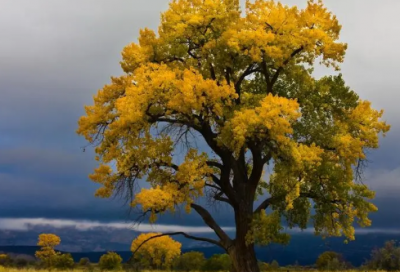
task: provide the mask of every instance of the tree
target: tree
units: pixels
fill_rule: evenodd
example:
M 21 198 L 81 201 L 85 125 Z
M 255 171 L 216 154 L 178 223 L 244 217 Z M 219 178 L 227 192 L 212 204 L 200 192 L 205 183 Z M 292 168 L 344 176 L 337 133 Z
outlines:
M 276 271 L 280 269 L 279 263 L 275 260 L 272 261 L 270 266 L 271 270 Z
M 370 102 L 361 100 L 345 83 L 341 75 L 316 79 L 311 75 L 315 60 L 319 59 L 322 64 L 339 70 L 347 45 L 339 41 L 341 26 L 336 17 L 327 10 L 321 1 L 309 1 L 306 9 L 286 6 L 271 0 L 248 1 L 243 14 L 238 0 L 174 0 L 162 16 L 158 34 L 147 28 L 140 31 L 139 43 L 133 43 L 123 48 L 121 66 L 126 74 L 112 79 L 94 98 L 94 104 L 86 107 L 86 115 L 80 118 L 77 132 L 95 145 L 99 166 L 89 178 L 103 186 L 95 194 L 101 198 L 123 193 L 132 200 L 131 205 L 140 207 L 152 223 L 164 212 L 175 212 L 177 207 L 184 205 L 187 212 L 194 210 L 215 233 L 218 239 L 195 236 L 184 232 L 166 233 L 166 235 L 183 235 L 190 239 L 209 242 L 222 248 L 230 255 L 235 272 L 259 271 L 254 249 L 255 244 L 288 243 L 288 235 L 282 232 L 281 222 L 286 220 L 289 227 L 305 228 L 311 218 L 317 235 L 354 237 L 353 221 L 357 221 L 362 226 L 370 226 L 368 214 L 377 208 L 369 201 L 375 194 L 366 185 L 356 182 L 367 159 L 366 150 L 378 147 L 379 135 L 388 132 L 389 126 L 381 120 L 383 112 L 372 109 Z M 231 238 L 217 223 L 207 209 L 200 205 L 198 199 L 204 196 L 211 198 L 216 205 L 232 206 L 236 227 L 235 237 Z M 146 178 L 150 187 L 136 191 L 135 181 Z M 267 164 L 273 166 L 273 173 L 267 180 L 263 172 Z M 196 148 L 207 145 L 205 149 Z
M 232 263 L 228 254 L 215 254 L 210 257 L 210 258 L 206 260 L 206 262 L 204 266 L 204 270 L 207 271 L 227 271 L 231 269 L 232 265 Z
M 131 249 L 134 254 L 134 258 L 136 262 L 140 261 L 142 264 L 147 265 L 154 269 L 155 268 L 169 268 L 171 265 L 173 260 L 181 254 L 181 243 L 174 241 L 171 237 L 167 236 L 162 236 L 155 239 L 150 239 L 153 237 L 162 234 L 160 233 L 142 233 L 132 242 Z M 144 243 L 147 239 L 149 242 Z
M 101 256 L 98 264 L 102 271 L 103 270 L 117 270 L 121 269 L 122 257 L 118 254 L 114 252 L 107 252 L 107 253 Z
M 6 267 L 10 266 L 13 262 L 13 260 L 11 258 L 8 254 L 0 253 L 0 266 Z
M 37 245 L 41 247 L 41 249 L 37 251 L 36 250 L 35 256 L 39 259 L 48 267 L 53 267 L 56 258 L 60 253 L 55 251 L 55 247 L 60 244 L 61 240 L 57 235 L 53 234 L 40 234 L 39 236 Z
M 201 252 L 191 251 L 183 254 L 178 258 L 175 260 L 174 265 L 175 270 L 182 271 L 195 271 L 201 269 L 205 264 L 206 260 L 203 253 Z
M 378 270 L 395 271 L 400 270 L 400 247 L 396 246 L 396 242 L 393 240 L 386 242 L 383 248 L 373 250 L 371 255 L 371 259 L 366 263 L 367 268 L 372 269 Z
M 343 261 L 343 257 L 339 253 L 332 251 L 326 251 L 319 255 L 318 259 L 317 257 L 316 265 L 319 270 L 338 270 L 343 269 L 345 265 Z
M 78 266 L 89 266 L 91 264 L 89 258 L 85 257 L 80 259 L 78 264 L 80 265 Z
M 259 262 L 259 267 L 260 271 L 278 271 L 280 268 L 279 263 L 275 260 L 273 260 L 270 264 L 263 262 Z
M 73 268 L 75 264 L 73 258 L 70 253 L 65 253 L 67 254 L 61 254 L 56 256 L 54 262 L 54 267 L 55 267 L 62 270 L 69 269 Z

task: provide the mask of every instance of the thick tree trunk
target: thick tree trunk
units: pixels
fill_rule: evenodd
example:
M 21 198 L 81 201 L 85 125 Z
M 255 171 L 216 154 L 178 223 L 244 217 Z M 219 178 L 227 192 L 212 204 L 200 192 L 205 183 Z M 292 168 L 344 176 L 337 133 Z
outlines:
M 234 245 L 234 246 L 230 248 L 229 253 L 228 253 L 231 259 L 232 263 L 232 267 L 231 272 L 258 272 L 260 271 L 258 265 L 257 259 L 255 254 L 254 245 L 249 245 L 249 246 L 237 244 Z
M 254 244 L 246 245 L 246 234 L 249 232 L 252 219 L 253 209 L 253 205 L 254 193 L 252 192 L 249 194 L 244 193 L 241 197 L 241 202 L 239 206 L 235 211 L 236 233 L 236 237 L 233 242 L 233 246 L 229 248 L 228 253 L 231 258 L 232 264 L 232 272 L 259 272 L 258 264 L 254 248 Z M 249 192 L 244 189 L 243 192 Z

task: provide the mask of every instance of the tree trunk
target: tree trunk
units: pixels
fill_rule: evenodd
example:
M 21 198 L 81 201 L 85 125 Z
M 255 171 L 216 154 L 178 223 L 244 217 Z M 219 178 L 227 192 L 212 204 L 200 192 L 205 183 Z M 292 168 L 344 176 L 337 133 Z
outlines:
M 247 246 L 244 244 L 240 245 L 239 243 L 235 243 L 235 245 L 230 249 L 228 253 L 231 259 L 232 263 L 232 265 L 231 272 L 259 272 L 258 262 L 255 254 L 254 245 L 251 245 Z
M 252 221 L 254 193 L 252 191 L 249 195 L 247 188 L 242 190 L 242 192 L 246 192 L 241 196 L 241 202 L 239 206 L 235 211 L 236 237 L 233 242 L 233 246 L 227 251 L 231 259 L 232 263 L 232 272 L 259 272 L 258 262 L 256 256 L 254 248 L 254 244 L 246 245 L 246 236 L 250 229 L 250 225 Z

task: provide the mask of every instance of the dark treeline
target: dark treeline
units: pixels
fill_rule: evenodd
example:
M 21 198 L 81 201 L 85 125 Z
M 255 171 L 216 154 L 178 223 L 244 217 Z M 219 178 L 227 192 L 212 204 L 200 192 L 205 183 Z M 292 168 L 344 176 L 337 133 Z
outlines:
M 121 256 L 117 253 L 111 252 L 102 255 L 98 263 L 93 263 L 87 258 L 82 258 L 78 261 L 74 261 L 71 254 L 67 253 L 60 253 L 50 264 L 46 264 L 31 256 L 26 254 L 6 253 L 0 253 L 0 266 L 6 267 L 25 268 L 29 267 L 34 268 L 44 268 L 50 266 L 56 269 L 66 269 L 79 268 L 90 271 L 96 269 L 106 270 L 123 269 L 127 271 L 136 271 L 157 269 L 157 270 L 180 271 L 229 271 L 231 267 L 230 257 L 226 254 L 215 254 L 207 259 L 202 252 L 195 251 L 191 251 L 182 254 L 174 260 L 170 268 L 163 265 L 153 265 L 149 259 L 142 259 L 130 262 L 124 262 Z M 393 271 L 400 270 L 400 248 L 398 243 L 392 240 L 385 243 L 384 247 L 372 250 L 370 257 L 360 267 L 355 267 L 350 263 L 339 253 L 332 251 L 326 251 L 319 255 L 314 264 L 307 266 L 302 266 L 297 263 L 291 265 L 281 266 L 275 260 L 270 263 L 259 261 L 259 266 L 261 271 L 287 271 L 310 270 L 316 269 L 327 271 L 335 271 L 351 269 L 370 270 L 380 270 Z

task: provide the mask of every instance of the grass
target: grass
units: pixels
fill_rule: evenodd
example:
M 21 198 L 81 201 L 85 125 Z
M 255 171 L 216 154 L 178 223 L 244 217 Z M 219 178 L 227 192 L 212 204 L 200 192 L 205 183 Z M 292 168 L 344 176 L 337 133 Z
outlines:
M 45 269 L 25 268 L 26 269 L 8 268 L 0 267 L 0 272 L 49 272 L 49 270 Z M 52 272 L 88 272 L 89 270 L 82 269 L 62 270 L 57 270 L 53 269 Z M 141 272 L 167 272 L 164 270 L 165 271 L 157 270 L 141 270 Z M 348 270 L 344 271 L 337 271 L 340 272 L 363 272 L 365 271 L 357 270 Z M 285 269 L 281 269 L 283 270 L 279 270 L 279 272 L 284 272 L 288 271 Z M 376 270 L 378 271 L 373 271 L 376 272 L 387 272 L 382 270 Z M 91 270 L 93 271 L 98 272 L 101 270 L 97 269 Z M 299 272 L 301 271 L 289 270 L 291 272 Z M 315 270 L 311 270 L 313 271 L 320 272 L 316 270 Z M 200 272 L 198 271 L 191 271 L 194 272 Z M 226 271 L 219 271 L 222 272 L 228 272 Z M 125 271 L 123 270 L 118 270 L 121 271 Z M 274 271 L 270 271 L 268 272 L 272 272 Z M 304 269 L 303 271 L 300 272 L 304 272 Z

